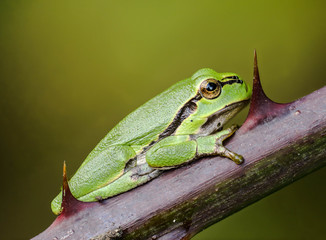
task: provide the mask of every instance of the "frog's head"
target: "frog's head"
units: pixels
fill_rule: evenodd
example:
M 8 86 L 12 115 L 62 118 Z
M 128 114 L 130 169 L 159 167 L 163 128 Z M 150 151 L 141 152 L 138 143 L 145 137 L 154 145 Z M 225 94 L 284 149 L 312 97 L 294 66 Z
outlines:
M 198 92 L 202 98 L 202 102 L 207 106 L 212 106 L 213 109 L 219 108 L 236 102 L 250 99 L 252 91 L 251 87 L 246 84 L 238 74 L 229 72 L 223 73 L 218 73 L 213 70 L 208 68 L 204 68 L 196 72 L 191 78 Z
M 216 131 L 221 127 L 237 113 L 247 105 L 251 96 L 252 91 L 251 87 L 246 84 L 239 75 L 230 72 L 224 73 L 218 73 L 211 69 L 206 68 L 198 71 L 188 80 L 193 84 L 193 89 L 198 93 L 194 99 L 196 105 L 196 109 L 182 125 L 179 129 L 179 133 L 186 132 L 193 134 L 204 135 L 210 134 Z

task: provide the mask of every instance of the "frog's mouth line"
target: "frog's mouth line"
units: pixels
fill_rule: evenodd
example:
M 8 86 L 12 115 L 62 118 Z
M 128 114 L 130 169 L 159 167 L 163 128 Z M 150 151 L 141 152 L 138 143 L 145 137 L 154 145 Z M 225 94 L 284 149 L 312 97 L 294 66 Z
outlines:
M 245 107 L 250 101 L 250 99 L 245 99 L 247 100 L 244 100 L 230 104 L 231 105 L 226 105 L 224 109 L 221 111 L 225 110 L 223 111 L 228 111 L 238 107 Z
M 216 112 L 212 115 L 208 117 L 207 122 L 212 118 L 214 119 L 219 117 L 223 114 L 227 112 L 231 112 L 236 109 L 239 111 L 247 105 L 250 101 L 250 99 L 246 99 L 248 100 L 244 100 L 227 105 L 222 109 Z
M 231 105 L 226 105 L 225 110 L 226 111 L 231 111 L 236 109 L 237 110 L 236 113 L 239 112 L 245 107 L 249 104 L 250 100 L 251 99 L 248 99 L 244 100 L 230 104 Z

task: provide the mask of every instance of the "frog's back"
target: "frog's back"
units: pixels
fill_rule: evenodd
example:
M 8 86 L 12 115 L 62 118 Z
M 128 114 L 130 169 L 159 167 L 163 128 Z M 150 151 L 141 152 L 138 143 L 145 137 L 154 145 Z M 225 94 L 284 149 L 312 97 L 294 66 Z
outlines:
M 165 91 L 150 100 L 129 114 L 112 129 L 99 143 L 89 155 L 87 159 L 92 158 L 92 156 L 112 145 L 127 145 L 133 147 L 137 153 L 153 141 L 157 140 L 160 134 L 166 130 L 184 104 L 196 94 L 196 89 L 190 79 L 186 79 L 175 84 Z

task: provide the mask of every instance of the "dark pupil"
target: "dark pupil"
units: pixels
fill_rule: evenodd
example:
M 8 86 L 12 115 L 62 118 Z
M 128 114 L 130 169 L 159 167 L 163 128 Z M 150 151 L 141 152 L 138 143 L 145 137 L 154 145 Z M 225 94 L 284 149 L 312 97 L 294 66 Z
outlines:
M 206 87 L 206 90 L 209 91 L 214 91 L 217 87 L 217 85 L 215 83 L 211 82 L 209 82 Z

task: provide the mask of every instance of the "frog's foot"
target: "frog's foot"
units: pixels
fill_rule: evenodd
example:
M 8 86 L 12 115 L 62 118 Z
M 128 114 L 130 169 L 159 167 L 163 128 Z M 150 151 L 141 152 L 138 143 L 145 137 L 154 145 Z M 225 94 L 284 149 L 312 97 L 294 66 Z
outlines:
M 149 180 L 150 180 L 157 177 L 158 176 L 162 173 L 162 170 L 155 169 L 154 171 L 148 174 L 148 176 Z
M 139 172 L 135 173 L 137 174 L 137 177 L 145 177 L 145 175 L 148 181 L 149 181 L 158 176 L 159 176 L 162 171 L 163 170 L 155 169 L 151 168 L 151 170 L 148 169 L 148 171 Z
M 163 171 L 161 170 L 150 167 L 146 162 L 145 164 L 139 165 L 130 171 L 134 172 L 131 174 L 131 178 L 135 179 L 133 180 L 141 178 L 146 179 L 146 182 L 151 180 L 151 179 L 155 178 L 160 175 L 160 173 Z
M 244 160 L 242 156 L 233 152 L 229 150 L 223 146 L 223 141 L 231 136 L 238 128 L 238 126 L 236 125 L 232 125 L 231 127 L 225 130 L 226 132 L 226 134 L 224 134 L 217 139 L 216 142 L 216 146 L 215 148 L 216 154 L 229 158 L 237 164 L 239 164 L 243 163 Z
M 236 163 L 236 164 L 240 164 L 244 162 L 244 160 L 242 156 L 231 151 L 226 148 L 222 145 L 217 145 L 216 148 L 216 152 L 218 155 L 226 157 L 230 159 Z
M 142 176 L 148 175 L 152 173 L 155 169 L 150 167 L 151 166 L 147 166 L 149 165 L 145 163 L 146 164 L 144 164 L 137 166 L 137 168 L 135 170 L 135 174 L 141 177 Z
M 96 196 L 95 198 L 98 202 L 102 202 L 104 200 L 102 196 Z

